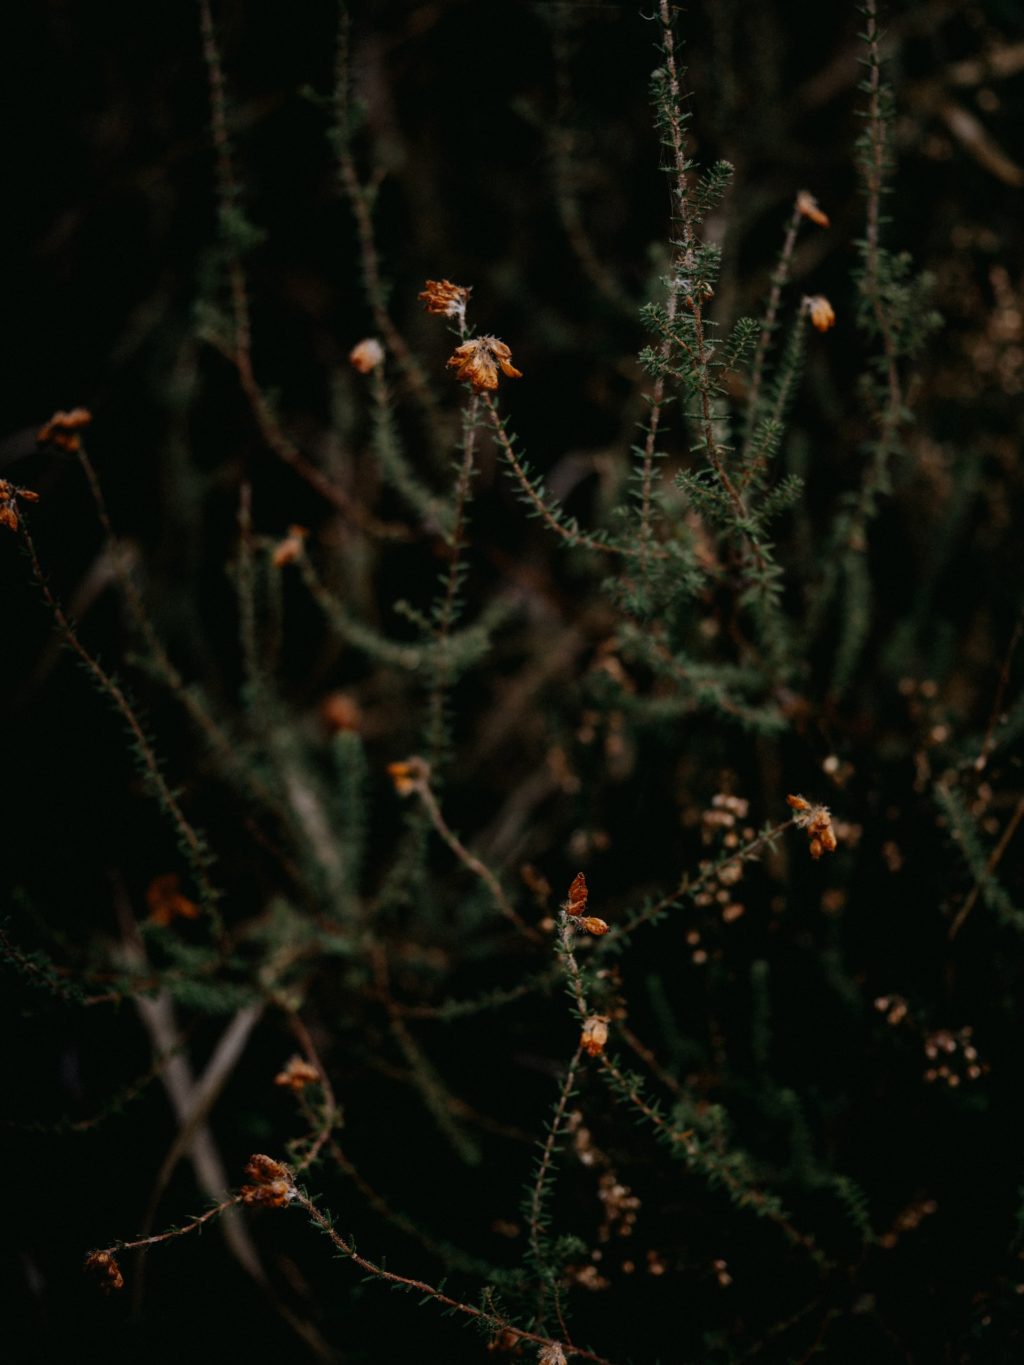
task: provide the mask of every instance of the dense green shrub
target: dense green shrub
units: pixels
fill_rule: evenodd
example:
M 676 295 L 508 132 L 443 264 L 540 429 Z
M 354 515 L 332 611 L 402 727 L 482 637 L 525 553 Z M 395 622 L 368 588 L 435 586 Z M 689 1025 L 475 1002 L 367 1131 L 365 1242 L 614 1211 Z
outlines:
M 1019 20 L 935 21 L 911 5 L 880 35 L 875 5 L 793 35 L 784 5 L 637 16 L 611 5 L 361 7 L 342 13 L 333 56 L 289 103 L 288 132 L 317 145 L 300 171 L 233 93 L 232 62 L 249 22 L 239 10 L 227 35 L 199 0 L 214 172 L 185 290 L 161 282 L 140 398 L 53 394 L 91 407 L 56 413 L 0 492 L 6 574 L 20 637 L 40 645 L 19 701 L 31 721 L 11 743 L 11 907 L 2 928 L 11 1024 L 32 1021 L 8 1107 L 18 1169 L 33 1163 L 21 1251 L 42 1303 L 64 1279 L 69 1245 L 108 1297 L 73 1302 L 107 1352 L 271 1354 L 359 1361 L 423 1358 L 636 1361 L 1012 1359 L 1019 1336 L 1021 897 L 1019 402 L 1024 353 L 1007 199 L 1021 173 L 963 98 L 995 111 L 1000 79 L 1018 104 Z M 962 157 L 996 225 L 928 178 L 933 158 Z M 486 102 L 499 55 L 535 74 Z M 654 43 L 647 135 L 638 72 Z M 42 615 L 80 669 L 57 667 Z

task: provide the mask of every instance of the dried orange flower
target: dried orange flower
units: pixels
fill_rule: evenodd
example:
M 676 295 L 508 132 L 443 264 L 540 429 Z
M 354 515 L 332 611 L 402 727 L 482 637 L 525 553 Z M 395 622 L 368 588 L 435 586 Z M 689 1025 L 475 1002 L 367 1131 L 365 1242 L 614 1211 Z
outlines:
M 456 348 L 447 363 L 448 368 L 454 369 L 458 379 L 470 383 L 475 393 L 483 393 L 496 390 L 498 385 L 498 369 L 509 378 L 522 377 L 521 372 L 511 364 L 511 352 L 508 346 L 493 336 L 485 336 L 464 343 Z
M 320 1079 L 320 1073 L 317 1068 L 298 1055 L 291 1057 L 283 1069 L 275 1077 L 275 1085 L 288 1088 L 296 1092 L 301 1091 L 306 1085 L 318 1083 Z
M 821 210 L 815 197 L 805 190 L 801 190 L 796 196 L 796 209 L 804 217 L 821 227 L 826 228 L 830 227 L 830 221 L 827 215 Z
M 580 1040 L 580 1046 L 589 1056 L 596 1056 L 602 1053 L 608 1038 L 608 1019 L 604 1016 L 590 1016 L 584 1022 Z
M 551 1342 L 541 1348 L 538 1357 L 538 1365 L 566 1365 L 566 1357 L 560 1342 Z
M 295 1191 L 289 1171 L 280 1163 L 265 1155 L 257 1154 L 251 1157 L 245 1169 L 253 1184 L 241 1187 L 240 1196 L 243 1203 L 268 1207 L 282 1207 L 295 1197 Z
M 286 536 L 274 548 L 271 559 L 274 567 L 279 568 L 296 563 L 302 555 L 304 539 L 309 535 L 307 528 L 297 525 L 290 525 Z
M 814 327 L 821 332 L 826 332 L 834 326 L 836 319 L 835 313 L 830 303 L 826 297 L 819 295 L 814 296 L 805 296 L 802 302 L 802 308 L 809 316 Z
M 405 797 L 417 790 L 429 777 L 429 766 L 422 758 L 414 757 L 404 761 L 394 762 L 388 765 L 387 771 L 391 777 L 398 795 Z
M 602 919 L 598 917 L 584 916 L 577 920 L 577 923 L 590 934 L 596 936 L 600 936 L 609 932 L 609 925 Z
M 177 918 L 193 919 L 199 916 L 199 906 L 181 891 L 180 878 L 176 873 L 166 873 L 153 878 L 146 892 L 146 898 L 150 919 L 156 924 L 167 925 Z
M 37 502 L 39 497 L 34 491 L 19 487 L 6 480 L 0 479 L 0 525 L 6 526 L 14 532 L 18 530 L 20 523 L 16 500 L 19 498 L 28 502 Z
M 808 835 L 811 856 L 816 860 L 825 852 L 834 852 L 837 846 L 837 842 L 832 823 L 829 809 L 822 805 L 815 805 L 807 801 L 801 796 L 788 795 L 787 802 L 795 812 L 794 821 L 798 828 L 805 830 Z
M 37 434 L 37 439 L 40 444 L 52 444 L 70 452 L 76 452 L 80 447 L 80 430 L 92 422 L 92 414 L 88 409 L 78 407 L 68 412 L 62 411 L 56 412 Z
M 589 894 L 584 874 L 580 871 L 574 879 L 569 889 L 567 901 L 564 908 L 570 916 L 580 916 L 586 908 Z
M 458 319 L 461 326 L 464 322 L 466 306 L 472 289 L 456 285 L 445 279 L 439 281 L 427 280 L 425 289 L 417 296 L 423 303 L 426 312 L 433 315 L 444 316 Z
M 384 348 L 376 338 L 366 338 L 355 345 L 349 353 L 348 359 L 353 368 L 360 374 L 368 374 L 383 363 L 385 356 Z
M 117 1262 L 111 1253 L 104 1251 L 91 1252 L 85 1259 L 84 1266 L 85 1272 L 98 1276 L 100 1289 L 106 1294 L 123 1288 L 124 1284 L 123 1276 Z
M 329 694 L 322 699 L 319 708 L 319 715 L 326 728 L 333 734 L 345 732 L 360 732 L 362 725 L 362 712 L 355 698 L 345 692 L 338 691 Z

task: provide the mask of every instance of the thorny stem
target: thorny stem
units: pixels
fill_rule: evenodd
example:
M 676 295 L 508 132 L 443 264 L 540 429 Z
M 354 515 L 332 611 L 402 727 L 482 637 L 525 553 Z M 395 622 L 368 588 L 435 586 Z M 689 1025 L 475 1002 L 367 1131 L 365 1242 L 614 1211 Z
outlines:
M 954 939 L 975 905 L 979 895 L 997 867 L 1024 816 L 1024 797 L 1021 797 L 999 840 L 988 859 L 983 875 L 976 882 L 960 911 L 951 925 L 948 935 L 949 940 Z
M 555 1342 L 552 1338 L 516 1327 L 496 1313 L 487 1312 L 453 1298 L 426 1282 L 396 1274 L 362 1256 L 338 1233 L 329 1220 L 303 1192 L 297 1190 L 294 1202 L 304 1209 L 313 1222 L 324 1232 L 339 1251 L 366 1272 L 386 1282 L 418 1292 L 447 1308 L 493 1325 L 496 1332 L 510 1333 L 518 1339 L 549 1347 L 561 1345 L 566 1354 L 601 1365 L 612 1365 L 605 1358 L 578 1346 Z
M 206 64 L 210 94 L 212 127 L 221 215 L 237 207 L 239 188 L 235 173 L 227 124 L 225 83 L 209 0 L 199 0 L 203 56 Z M 234 349 L 241 370 L 241 357 L 248 357 L 251 345 L 251 322 L 244 271 L 236 250 L 229 243 L 228 266 L 235 325 Z
M 644 445 L 641 485 L 640 554 L 641 573 L 646 579 L 653 534 L 651 513 L 657 440 L 665 397 L 665 376 L 670 358 L 672 345 L 671 331 L 677 317 L 679 296 L 678 272 L 673 272 L 669 284 L 666 306 L 666 332 L 661 345 L 661 357 L 662 363 L 649 395 L 650 409 Z
M 574 998 L 578 1014 L 582 1021 L 587 1015 L 588 1011 L 583 988 L 583 978 L 572 947 L 574 930 L 572 917 L 563 909 L 559 914 L 559 932 L 561 953 L 566 969 L 570 990 Z
M 687 167 L 683 135 L 678 113 L 681 106 L 681 90 L 675 52 L 669 0 L 658 0 L 672 113 L 669 120 L 675 176 L 676 214 L 682 234 L 681 251 L 674 265 L 674 274 L 689 273 L 696 241 L 687 186 Z M 709 355 L 704 331 L 703 304 L 699 290 L 695 289 L 693 295 L 686 296 L 685 303 L 692 315 L 696 350 L 694 356 L 698 392 L 700 396 L 703 443 L 708 458 L 721 486 L 732 506 L 738 521 L 742 524 L 748 523 L 748 513 L 743 501 L 725 466 L 715 433 Z M 745 537 L 752 551 L 758 570 L 763 572 L 765 567 L 763 552 L 755 537 L 748 532 Z
M 199 0 L 202 44 L 210 94 L 212 135 L 216 159 L 217 190 L 222 220 L 221 229 L 226 251 L 234 331 L 230 346 L 218 341 L 217 346 L 236 367 L 242 389 L 261 435 L 268 448 L 327 501 L 363 529 L 388 538 L 407 538 L 408 530 L 383 525 L 370 516 L 339 487 L 306 458 L 281 428 L 256 378 L 252 362 L 252 325 L 244 266 L 223 221 L 226 214 L 238 206 L 240 189 L 235 171 L 227 120 L 226 87 L 209 0 Z
M 420 800 L 436 832 L 463 865 L 486 885 L 498 910 L 526 937 L 535 942 L 543 942 L 542 935 L 535 929 L 526 923 L 510 903 L 494 873 L 477 857 L 464 846 L 448 825 L 426 777 L 421 777 L 414 782 L 413 789 Z
M 132 1250 L 162 1243 L 194 1231 L 234 1206 L 242 1203 L 242 1195 L 236 1194 L 179 1228 L 173 1228 L 162 1233 L 131 1241 L 120 1241 L 102 1250 L 112 1254 L 118 1251 Z
M 802 1247 L 817 1258 L 818 1254 L 812 1238 L 802 1233 L 783 1215 L 763 1206 L 766 1200 L 760 1191 L 748 1189 L 741 1185 L 725 1165 L 716 1163 L 715 1173 L 725 1187 L 737 1198 L 737 1202 L 750 1205 L 780 1228 L 791 1243 Z M 616 1092 L 626 1097 L 654 1127 L 665 1133 L 689 1155 L 692 1151 L 692 1130 L 681 1131 L 676 1129 L 645 1101 L 643 1097 L 605 1053 L 600 1056 L 600 1066 L 616 1083 Z
M 535 1265 L 539 1270 L 544 1264 L 541 1246 L 541 1219 L 546 1185 L 555 1150 L 555 1146 L 573 1090 L 581 1050 L 578 1045 L 566 1072 L 553 1118 L 547 1134 L 531 1195 L 529 1210 L 529 1236 Z M 535 1320 L 538 1324 L 542 1321 L 546 1294 L 546 1283 L 542 1276 L 538 1286 L 538 1306 Z M 564 1332 L 564 1323 L 560 1323 Z
M 479 402 L 474 394 L 463 413 L 462 459 L 456 481 L 448 570 L 435 636 L 438 653 L 438 663 L 429 702 L 428 744 L 431 765 L 439 761 L 444 734 L 444 704 L 450 678 L 447 644 L 456 617 L 458 592 L 461 574 L 462 554 L 465 544 L 465 524 L 466 508 L 470 498 L 476 451 L 476 430 Z
M 676 905 L 681 899 L 697 892 L 724 867 L 734 862 L 742 863 L 757 856 L 763 848 L 769 845 L 782 833 L 795 825 L 795 819 L 791 818 L 760 834 L 746 845 L 732 852 L 717 864 L 710 865 L 692 880 L 685 876 L 674 890 L 644 910 L 638 912 L 624 924 L 612 927 L 608 934 L 603 937 L 602 942 L 609 944 L 628 937 L 640 926 Z
M 886 416 L 886 425 L 895 426 L 903 403 L 897 367 L 895 340 L 879 289 L 879 264 L 881 199 L 885 168 L 886 132 L 881 107 L 881 75 L 876 0 L 865 0 L 866 29 L 865 33 L 869 54 L 869 148 L 866 168 L 867 194 L 867 214 L 864 289 L 870 302 L 887 361 L 887 380 L 889 391 L 889 410 Z
M 607 554 L 619 554 L 625 552 L 618 546 L 598 540 L 580 531 L 572 531 L 561 524 L 533 485 L 519 461 L 493 399 L 489 394 L 483 394 L 483 401 L 502 452 L 523 491 L 539 516 L 550 529 L 571 544 Z
M 244 781 L 253 796 L 281 819 L 285 814 L 260 777 L 239 761 L 233 742 L 186 685 L 182 676 L 170 658 L 152 623 L 142 598 L 124 563 L 120 545 L 108 511 L 98 474 L 84 447 L 80 443 L 78 457 L 90 489 L 99 521 L 107 542 L 107 552 L 132 617 L 162 677 L 221 761 Z
M 346 7 L 341 5 L 336 53 L 334 99 L 336 125 L 335 132 L 339 176 L 356 224 L 365 290 L 376 326 L 429 420 L 428 429 L 431 434 L 441 426 L 438 405 L 422 368 L 392 320 L 387 308 L 372 220 L 371 205 L 374 187 L 363 184 L 359 177 L 351 149 L 351 136 L 349 48 L 349 21 Z
M 158 801 L 167 809 L 188 855 L 190 867 L 198 885 L 202 902 L 216 934 L 222 936 L 223 926 L 217 906 L 217 895 L 206 873 L 209 854 L 195 829 L 188 820 L 162 774 L 156 755 L 127 697 L 119 685 L 83 645 L 59 602 L 52 592 L 43 572 L 33 540 L 23 520 L 20 527 L 34 577 L 65 641 L 78 657 L 106 695 L 110 697 L 128 727 Z
M 752 362 L 751 378 L 746 407 L 746 428 L 743 454 L 745 460 L 753 439 L 767 353 L 776 324 L 782 291 L 788 279 L 802 215 L 798 206 L 794 205 L 776 267 L 771 279 L 771 290 L 765 315 Z M 749 468 L 740 481 L 744 488 L 754 472 Z
M 340 1112 L 329 1076 L 319 1056 L 312 1037 L 300 1015 L 293 1010 L 289 1014 L 289 1023 L 298 1040 L 307 1060 L 319 1073 L 319 1085 L 323 1093 L 323 1112 L 319 1121 L 302 1095 L 299 1099 L 307 1116 L 313 1122 L 314 1132 L 308 1148 L 292 1169 L 299 1173 L 316 1163 L 324 1146 L 330 1141 L 332 1132 L 339 1122 Z

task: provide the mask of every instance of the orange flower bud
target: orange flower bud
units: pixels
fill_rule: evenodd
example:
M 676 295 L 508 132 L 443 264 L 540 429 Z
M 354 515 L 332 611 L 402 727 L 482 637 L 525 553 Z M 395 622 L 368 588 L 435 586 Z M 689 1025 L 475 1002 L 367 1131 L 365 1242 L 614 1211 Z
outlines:
M 608 1038 L 608 1019 L 603 1016 L 592 1016 L 585 1019 L 579 1045 L 589 1056 L 595 1056 L 602 1053 Z
M 804 297 L 802 308 L 809 316 L 813 326 L 821 332 L 827 331 L 835 325 L 836 315 L 828 299 L 821 295 Z
M 62 411 L 56 412 L 37 434 L 37 439 L 40 444 L 52 444 L 70 452 L 76 452 L 80 447 L 79 431 L 92 422 L 92 413 L 85 408 L 77 407 L 68 412 Z
M 414 757 L 406 761 L 400 761 L 389 764 L 387 770 L 392 779 L 397 794 L 404 797 L 411 794 L 429 778 L 429 766 L 422 758 Z
M 609 932 L 609 926 L 602 918 L 584 916 L 577 921 L 589 934 L 596 936 L 601 936 Z
M 275 1085 L 288 1088 L 296 1092 L 301 1091 L 306 1085 L 318 1083 L 320 1079 L 320 1073 L 317 1068 L 298 1056 L 293 1056 L 282 1070 L 275 1077 L 274 1081 Z
M 801 190 L 796 196 L 796 208 L 800 214 L 822 228 L 827 228 L 831 225 L 829 218 L 820 208 L 815 197 L 805 190 Z
M 287 536 L 278 543 L 272 554 L 272 562 L 275 568 L 279 568 L 294 564 L 301 556 L 303 549 L 303 543 L 308 534 L 307 528 L 297 525 L 290 525 Z
M 382 364 L 385 358 L 384 348 L 376 338 L 366 338 L 355 345 L 349 353 L 348 359 L 352 367 L 360 374 L 368 374 Z
M 181 891 L 180 878 L 177 874 L 169 873 L 154 877 L 146 890 L 146 899 L 149 910 L 149 917 L 154 923 L 166 926 L 178 918 L 189 919 L 197 918 L 199 914 L 199 906 Z
M 322 699 L 319 708 L 320 718 L 327 729 L 333 734 L 344 732 L 359 732 L 362 727 L 362 714 L 358 702 L 350 694 L 340 691 L 331 693 Z
M 569 889 L 567 902 L 565 906 L 566 912 L 572 916 L 580 916 L 586 908 L 589 894 L 584 874 L 580 871 L 574 879 Z

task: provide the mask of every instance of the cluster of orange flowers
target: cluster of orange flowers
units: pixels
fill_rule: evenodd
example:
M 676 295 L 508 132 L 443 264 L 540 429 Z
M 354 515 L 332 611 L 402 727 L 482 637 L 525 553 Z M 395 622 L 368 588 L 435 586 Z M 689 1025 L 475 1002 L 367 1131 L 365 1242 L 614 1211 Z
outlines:
M 84 1265 L 86 1272 L 96 1276 L 99 1281 L 99 1286 L 103 1293 L 109 1293 L 124 1288 L 124 1278 L 116 1260 L 112 1254 L 106 1251 L 96 1251 L 91 1253 L 86 1257 Z
M 92 422 L 92 413 L 84 408 L 78 407 L 67 412 L 63 411 L 56 412 L 37 434 L 37 439 L 40 444 L 51 444 L 69 452 L 77 452 L 80 448 L 80 431 Z
M 811 856 L 816 860 L 820 858 L 823 852 L 834 852 L 837 846 L 837 842 L 829 809 L 822 805 L 813 805 L 801 796 L 789 795 L 786 800 L 795 813 L 794 820 L 798 828 L 805 830 L 808 836 Z
M 15 485 L 6 480 L 0 479 L 0 525 L 8 527 L 11 531 L 17 531 L 20 523 L 16 499 L 32 502 L 38 501 L 38 494 L 30 490 Z
M 475 394 L 494 392 L 498 388 L 499 372 L 509 378 L 522 378 L 521 372 L 512 364 L 510 347 L 494 336 L 483 336 L 462 342 L 455 350 L 447 363 L 459 380 L 470 384 Z M 455 319 L 464 336 L 466 309 L 471 291 L 470 287 L 460 286 L 446 279 L 425 281 L 425 288 L 418 296 L 429 314 Z
M 199 906 L 181 891 L 179 875 L 172 873 L 158 875 L 151 882 L 146 892 L 146 899 L 150 918 L 154 923 L 166 926 L 178 918 L 195 919 L 199 914 Z
M 253 1183 L 242 1187 L 240 1191 L 241 1200 L 244 1204 L 276 1208 L 284 1206 L 295 1197 L 295 1189 L 289 1172 L 282 1164 L 263 1154 L 255 1154 L 250 1159 L 245 1170 Z
M 297 1055 L 289 1059 L 282 1071 L 277 1074 L 274 1081 L 275 1085 L 290 1089 L 298 1094 L 306 1085 L 318 1083 L 320 1079 L 320 1073 L 316 1067 Z
M 601 918 L 585 915 L 589 894 L 584 874 L 580 871 L 574 879 L 569 889 L 567 900 L 563 907 L 566 912 L 579 926 L 592 935 L 601 936 L 609 931 L 609 925 Z
M 430 767 L 422 758 L 414 757 L 408 760 L 389 763 L 387 770 L 392 780 L 397 794 L 404 797 L 410 795 L 425 783 L 429 777 Z

